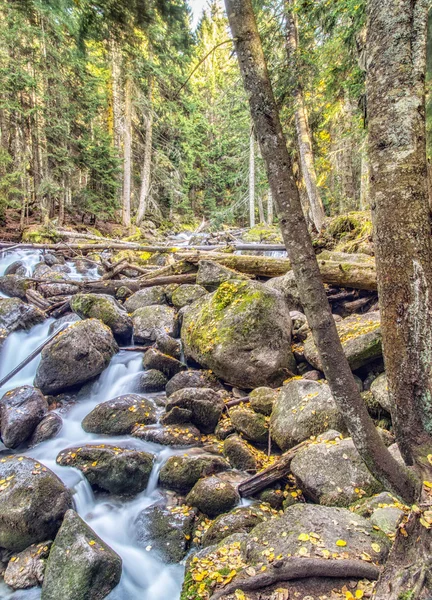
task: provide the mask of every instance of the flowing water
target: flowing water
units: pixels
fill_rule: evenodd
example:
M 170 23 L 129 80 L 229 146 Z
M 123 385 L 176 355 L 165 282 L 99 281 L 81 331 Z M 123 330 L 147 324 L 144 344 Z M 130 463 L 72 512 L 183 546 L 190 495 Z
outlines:
M 55 472 L 72 491 L 76 510 L 95 532 L 123 558 L 123 572 L 120 584 L 106 597 L 110 600 L 179 600 L 184 569 L 183 565 L 166 565 L 134 542 L 134 522 L 138 513 L 162 496 L 157 487 L 158 475 L 162 463 L 172 454 L 185 452 L 149 443 L 127 436 L 118 437 L 98 436 L 84 432 L 81 426 L 82 419 L 99 403 L 133 391 L 137 375 L 142 369 L 142 354 L 120 350 L 107 367 L 93 384 L 84 387 L 79 394 L 79 401 L 66 413 L 61 412 L 63 427 L 57 437 L 42 443 L 31 450 L 20 452 L 36 459 Z M 85 477 L 76 469 L 58 466 L 55 461 L 59 452 L 68 447 L 89 443 L 107 443 L 119 446 L 125 445 L 150 452 L 156 455 L 153 471 L 146 491 L 127 501 L 106 495 L 97 497 L 93 493 Z M 8 373 L 47 337 L 52 318 L 26 332 L 10 333 L 0 352 L 0 378 Z M 33 266 L 40 260 L 40 254 L 17 249 L 0 258 L 0 276 L 8 265 L 17 260 L 24 261 L 30 275 Z M 38 356 L 0 390 L 0 397 L 8 390 L 26 384 L 32 385 L 40 358 Z M 40 598 L 40 589 L 15 592 L 0 582 L 0 600 L 36 600 Z M 71 269 L 67 276 L 77 279 L 82 278 L 73 265 L 68 263 Z M 92 279 L 97 277 L 96 273 L 94 269 L 87 274 Z

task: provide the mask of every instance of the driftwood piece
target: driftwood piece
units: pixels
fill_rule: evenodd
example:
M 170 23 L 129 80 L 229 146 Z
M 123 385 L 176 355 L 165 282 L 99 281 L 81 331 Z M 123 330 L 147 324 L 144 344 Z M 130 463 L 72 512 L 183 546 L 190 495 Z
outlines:
M 38 292 L 32 289 L 28 289 L 26 292 L 26 296 L 27 302 L 31 304 L 44 311 L 45 311 L 51 307 L 51 303 L 46 299 Z
M 238 590 L 247 591 L 255 591 L 275 584 L 282 581 L 315 577 L 345 578 L 377 580 L 381 569 L 374 564 L 359 560 L 332 560 L 313 558 L 291 558 L 278 561 L 269 566 L 266 570 L 246 579 L 238 579 L 219 590 L 211 596 L 209 600 L 218 600 Z

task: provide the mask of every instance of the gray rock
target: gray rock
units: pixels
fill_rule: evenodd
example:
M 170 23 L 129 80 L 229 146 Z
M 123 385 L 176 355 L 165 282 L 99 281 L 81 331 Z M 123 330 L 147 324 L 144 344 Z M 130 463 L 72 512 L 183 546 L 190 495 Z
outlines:
M 174 309 L 167 306 L 155 305 L 139 308 L 132 313 L 132 318 L 134 330 L 134 339 L 137 344 L 146 343 L 155 341 L 160 332 L 165 332 L 173 336 L 175 329 L 175 316 Z
M 184 424 L 168 425 L 163 427 L 151 425 L 149 426 L 137 425 L 132 431 L 133 436 L 146 441 L 177 448 L 194 446 L 198 446 L 202 445 L 201 435 L 199 430 L 191 423 Z
M 384 507 L 382 508 L 377 508 L 373 513 L 370 518 L 371 523 L 382 531 L 387 535 L 394 535 L 397 530 L 398 524 L 405 512 L 399 508 L 395 507 Z
M 264 415 L 255 412 L 249 408 L 240 406 L 230 409 L 230 415 L 231 421 L 237 431 L 244 435 L 245 438 L 253 442 L 260 444 L 266 444 L 268 441 L 268 437 L 269 431 L 268 424 Z
M 234 270 L 210 260 L 201 260 L 198 264 L 198 270 L 196 283 L 202 286 L 207 290 L 213 292 L 224 282 L 231 280 L 248 280 L 248 277 Z
M 6 569 L 4 576 L 5 583 L 14 589 L 27 589 L 32 587 L 41 585 L 43 579 L 46 563 L 52 543 L 51 541 L 31 545 L 23 551 L 14 556 L 14 560 L 10 560 Z
M 210 389 L 202 388 L 186 388 L 173 393 L 167 401 L 166 408 L 167 413 L 175 407 L 187 409 L 192 412 L 191 422 L 204 433 L 212 433 L 214 430 L 221 416 L 224 409 L 224 403 L 218 393 Z
M 381 373 L 372 383 L 370 389 L 374 399 L 384 410 L 391 414 L 391 407 L 392 409 L 388 388 L 387 377 L 385 373 Z
M 5 275 L 16 275 L 20 277 L 25 277 L 27 273 L 27 269 L 23 262 L 19 260 L 12 263 L 5 269 L 4 274 Z
M 16 275 L 5 275 L 0 277 L 0 291 L 8 296 L 13 297 L 19 298 L 26 301 L 26 294 L 27 290 L 31 288 L 32 284 L 27 278 Z
M 57 463 L 63 466 L 70 466 L 78 469 L 83 472 L 90 484 L 97 489 L 101 489 L 113 494 L 135 495 L 145 490 L 153 467 L 154 455 L 134 449 L 124 448 L 104 444 L 102 445 L 87 445 L 80 447 L 72 447 L 64 450 L 57 457 Z
M 33 459 L 15 455 L 3 458 L 0 462 L 0 481 L 5 482 L 0 485 L 0 547 L 17 551 L 21 551 L 31 545 L 54 537 L 61 524 L 64 514 L 72 505 L 72 499 L 69 491 L 54 473 Z
M 152 393 L 159 392 L 164 390 L 168 381 L 166 377 L 161 371 L 154 369 L 149 369 L 140 374 L 138 383 L 136 391 L 140 393 Z
M 240 501 L 240 497 L 235 487 L 228 482 L 222 480 L 215 476 L 211 476 L 198 481 L 189 493 L 186 499 L 186 503 L 190 506 L 196 507 L 201 511 L 211 517 L 230 511 Z
M 223 448 L 224 454 L 228 459 L 232 467 L 241 471 L 248 471 L 255 472 L 257 468 L 257 461 L 252 451 L 244 440 L 237 435 L 231 435 L 225 439 Z
M 143 360 L 143 366 L 147 369 L 155 369 L 160 371 L 169 379 L 181 371 L 186 369 L 186 365 L 174 358 L 165 354 L 154 348 L 150 348 L 145 352 Z
M 330 428 L 345 433 L 346 429 L 342 416 L 337 408 L 328 385 L 324 383 L 300 379 L 294 379 L 284 385 L 275 403 L 270 422 L 270 426 L 272 438 L 283 451 L 287 450 L 311 436 L 321 434 Z
M 158 334 L 156 341 L 156 348 L 161 352 L 166 355 L 170 356 L 180 361 L 181 355 L 181 344 L 179 340 L 175 339 L 164 332 Z
M 224 459 L 214 455 L 202 453 L 203 454 L 178 455 L 169 457 L 163 465 L 160 471 L 159 478 L 160 485 L 168 489 L 171 489 L 181 493 L 188 493 L 200 478 L 209 476 L 230 469 L 229 463 Z
M 214 372 L 216 376 L 231 384 L 246 389 L 264 386 L 275 387 L 279 385 L 291 374 L 295 372 L 296 367 L 291 348 L 291 322 L 288 308 L 280 294 L 258 282 L 244 281 L 230 281 L 222 284 L 215 293 L 207 295 L 188 309 L 184 316 L 181 334 L 185 355 Z
M 273 278 L 268 280 L 265 285 L 281 293 L 285 300 L 288 306 L 290 311 L 298 311 L 302 312 L 303 310 L 295 278 L 293 271 L 288 271 L 285 275 Z
M 35 429 L 31 437 L 28 442 L 29 447 L 33 447 L 40 443 L 53 438 L 57 435 L 62 428 L 63 424 L 62 417 L 61 419 L 60 415 L 54 412 L 50 412 L 41 420 Z
M 149 306 L 160 305 L 166 304 L 165 290 L 163 286 L 153 286 L 155 287 L 145 288 L 137 291 L 125 301 L 124 306 L 129 313 L 133 313 L 138 309 Z
M 267 514 L 257 506 L 252 506 L 236 508 L 227 514 L 223 514 L 217 517 L 204 534 L 202 541 L 202 546 L 206 547 L 211 545 L 218 544 L 224 539 L 233 534 L 238 533 L 248 533 L 260 523 L 268 518 L 268 512 Z
M 271 388 L 263 387 L 254 389 L 249 395 L 250 403 L 251 408 L 256 412 L 270 417 L 274 404 L 279 394 L 278 391 Z
M 350 438 L 313 444 L 298 452 L 291 464 L 291 471 L 296 478 L 299 486 L 307 498 L 322 505 L 347 507 L 364 495 L 370 496 L 382 491 L 383 487 L 371 474 L 364 463 Z
M 123 435 L 131 433 L 137 423 L 145 425 L 155 423 L 157 419 L 155 405 L 153 401 L 137 394 L 127 394 L 115 398 L 97 405 L 82 421 L 83 430 L 89 433 L 93 433 L 111 435 Z
M 90 318 L 99 319 L 112 330 L 114 336 L 118 343 L 125 344 L 129 343 L 132 337 L 133 328 L 131 319 L 121 305 L 111 296 L 103 294 L 82 294 L 81 293 L 73 296 L 70 302 L 71 309 L 83 319 Z
M 76 385 L 81 384 L 101 373 L 108 365 L 113 355 L 119 350 L 110 329 L 98 320 L 94 319 L 89 319 L 74 324 L 44 347 L 41 353 L 41 360 L 35 378 L 35 386 L 40 388 L 44 394 L 54 394 Z
M 52 267 L 55 265 L 64 264 L 65 260 L 64 257 L 57 256 L 54 254 L 50 253 L 46 253 L 43 257 L 44 263 L 50 267 Z
M 17 298 L 0 298 L 0 330 L 4 330 L 6 335 L 19 330 L 27 330 L 40 323 L 45 320 L 45 315 L 42 311 L 30 304 L 26 304 L 21 300 Z
M 186 388 L 209 388 L 219 392 L 224 389 L 221 383 L 217 379 L 211 371 L 195 370 L 186 370 L 178 373 L 170 379 L 166 387 L 166 393 L 168 397 L 177 391 Z
M 42 600 L 103 600 L 120 581 L 122 569 L 122 560 L 74 511 L 69 510 L 57 535 L 47 563 L 42 591 Z
M 50 336 L 52 334 L 56 331 L 63 325 L 67 323 L 72 324 L 81 321 L 81 318 L 77 314 L 70 312 L 61 317 L 50 324 L 48 332 Z
M 179 309 L 191 304 L 201 297 L 207 294 L 207 290 L 203 286 L 195 284 L 183 284 L 178 287 L 174 292 L 171 298 L 172 303 L 175 307 Z
M 7 448 L 16 448 L 30 438 L 35 429 L 42 420 L 48 411 L 48 404 L 42 393 L 37 389 L 31 386 L 23 386 L 6 392 L 0 401 L 0 432 L 3 443 Z
M 160 421 L 161 425 L 183 424 L 190 423 L 193 414 L 191 410 L 175 406 L 167 413 L 161 416 Z

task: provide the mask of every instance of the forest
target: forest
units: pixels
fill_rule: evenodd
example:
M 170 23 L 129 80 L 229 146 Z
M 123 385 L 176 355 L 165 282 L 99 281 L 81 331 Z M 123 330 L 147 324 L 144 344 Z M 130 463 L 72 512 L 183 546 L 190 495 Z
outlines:
M 0 0 L 0 600 L 432 600 L 432 0 L 163 0 Z

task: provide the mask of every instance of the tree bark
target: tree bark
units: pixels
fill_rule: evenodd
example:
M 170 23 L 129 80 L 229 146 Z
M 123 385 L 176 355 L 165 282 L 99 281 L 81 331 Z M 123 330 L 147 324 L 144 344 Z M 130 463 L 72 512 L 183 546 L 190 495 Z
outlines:
M 423 472 L 423 479 L 431 479 L 431 466 L 426 457 L 432 452 L 432 257 L 430 216 L 427 183 L 425 115 L 426 28 L 429 2 L 425 0 L 370 0 L 368 8 L 368 54 L 367 89 L 369 121 L 369 153 L 371 177 L 371 199 L 384 353 L 389 390 L 395 408 L 393 418 L 397 441 L 405 461 L 408 465 L 416 464 Z
M 150 189 L 151 175 L 152 145 L 153 123 L 152 95 L 153 85 L 153 79 L 151 75 L 149 79 L 148 104 L 148 114 L 146 118 L 145 133 L 144 156 L 141 179 L 141 185 L 139 203 L 136 219 L 136 224 L 139 225 L 142 221 L 144 219 L 147 207 L 147 202 Z
M 131 79 L 128 73 L 125 80 L 125 113 L 124 136 L 123 188 L 122 221 L 124 226 L 129 228 L 131 225 L 131 190 L 132 148 L 132 111 L 131 88 Z
M 410 503 L 417 497 L 418 489 L 405 470 L 391 455 L 381 439 L 362 399 L 343 351 L 321 278 L 319 268 L 303 213 L 291 166 L 291 161 L 287 149 L 255 19 L 251 0 L 225 0 L 226 7 L 245 89 L 249 99 L 250 108 L 266 169 L 269 182 L 278 211 L 281 229 L 296 279 L 300 296 L 323 366 L 325 375 L 336 403 L 344 418 L 357 449 L 371 472 L 389 489 Z
M 274 224 L 273 223 L 273 200 L 271 191 L 270 188 L 268 192 L 267 203 L 267 223 L 270 225 Z
M 251 125 L 249 143 L 250 141 L 249 164 L 249 223 L 251 228 L 255 226 L 255 147 L 255 139 L 253 126 Z

